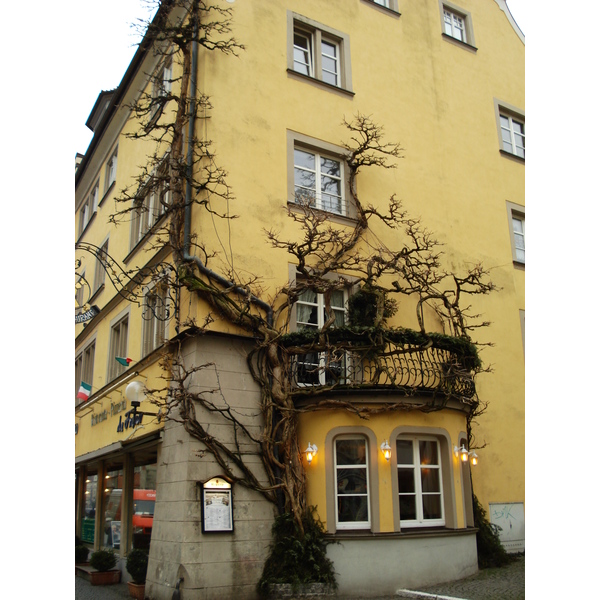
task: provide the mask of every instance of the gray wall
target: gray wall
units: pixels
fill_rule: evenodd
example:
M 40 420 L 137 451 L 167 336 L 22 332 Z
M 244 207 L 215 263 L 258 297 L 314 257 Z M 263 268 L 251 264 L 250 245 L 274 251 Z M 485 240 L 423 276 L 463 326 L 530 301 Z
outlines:
M 262 573 L 262 567 L 268 551 L 275 508 L 258 493 L 234 483 L 232 491 L 234 527 L 233 533 L 202 533 L 201 513 L 201 483 L 222 473 L 211 454 L 206 452 L 202 444 L 187 434 L 182 425 L 173 421 L 166 421 L 164 436 L 158 459 L 157 496 L 146 590 L 146 594 L 157 600 L 170 600 L 178 578 L 183 576 L 182 595 L 186 600 L 247 599 L 256 598 L 255 586 Z M 211 400 L 219 403 L 226 402 L 245 418 L 249 424 L 260 422 L 260 393 L 247 368 L 245 351 L 242 340 L 233 337 L 205 336 L 187 342 L 184 351 L 184 360 L 188 366 L 214 362 L 218 371 L 218 379 L 213 366 L 195 374 L 192 390 L 221 388 L 222 394 L 211 394 Z M 231 439 L 232 431 L 220 416 L 200 411 L 197 406 L 197 418 L 213 434 L 218 433 L 220 439 Z M 252 462 L 261 481 L 267 480 L 252 443 L 243 445 L 247 460 Z M 255 432 L 261 428 L 253 425 Z

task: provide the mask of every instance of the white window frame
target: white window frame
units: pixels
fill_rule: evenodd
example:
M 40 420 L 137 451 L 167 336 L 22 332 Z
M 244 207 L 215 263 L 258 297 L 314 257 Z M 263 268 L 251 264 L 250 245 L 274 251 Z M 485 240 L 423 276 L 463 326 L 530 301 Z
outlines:
M 345 195 L 345 162 L 342 158 L 297 145 L 294 148 L 294 198 L 297 205 L 305 202 L 304 197 L 311 200 L 307 203 L 314 208 L 339 215 L 347 214 Z M 313 174 L 315 184 L 314 188 L 301 185 L 295 177 L 301 172 Z M 314 161 L 314 170 L 296 162 L 296 152 L 304 153 L 313 157 Z M 326 172 L 323 163 L 327 161 L 331 161 L 339 165 L 339 176 Z M 337 183 L 339 187 L 339 194 L 326 192 L 322 189 L 326 180 Z M 301 190 L 306 190 L 305 194 Z
M 86 198 L 80 209 L 79 228 L 79 235 L 81 235 L 97 211 L 99 198 L 99 180 L 97 180 L 90 193 Z
M 349 186 L 346 158 L 347 152 L 344 148 L 295 132 L 287 130 L 288 186 L 288 206 L 292 207 L 301 205 L 296 194 L 296 150 L 315 155 L 315 168 L 319 170 L 318 179 L 315 183 L 315 209 L 326 211 L 332 219 L 340 218 L 340 222 L 348 223 L 344 217 L 354 218 L 356 214 L 356 208 L 352 201 L 352 195 Z M 337 161 L 340 165 L 340 181 L 341 201 L 340 212 L 330 210 L 322 204 L 323 198 L 320 191 L 322 174 L 320 164 L 321 158 Z
M 116 180 L 117 172 L 118 145 L 111 154 L 109 158 L 106 163 L 105 190 L 105 195 L 111 187 L 115 184 Z
M 126 358 L 128 353 L 129 331 L 129 313 L 117 319 L 115 323 L 111 325 L 109 343 L 108 370 L 107 381 L 111 381 L 126 371 L 127 368 L 116 361 L 116 357 Z
M 513 262 L 521 265 L 525 265 L 525 207 L 511 202 L 507 202 L 507 214 L 508 218 Z M 515 221 L 521 222 L 522 231 L 515 231 Z
M 321 330 L 325 322 L 325 298 L 323 293 L 316 293 L 316 302 L 310 302 L 302 299 L 298 299 L 295 305 L 295 319 L 296 331 L 301 331 L 303 328 Z M 322 352 L 317 354 L 318 363 L 305 361 L 301 359 L 310 355 L 298 355 L 296 358 L 296 370 L 301 365 L 310 365 L 310 370 L 316 370 L 318 373 L 318 382 L 301 382 L 299 373 L 297 377 L 297 385 L 300 387 L 306 387 L 323 385 L 327 385 L 327 374 L 328 360 L 326 353 Z M 316 324 L 300 321 L 298 308 L 300 305 L 311 307 L 316 310 L 317 322 Z M 332 311 L 339 313 L 343 313 L 344 325 L 347 321 L 348 299 L 348 289 L 344 288 L 336 291 L 343 292 L 343 307 L 335 306 L 330 307 Z M 345 353 L 340 362 L 340 368 L 344 377 L 348 364 L 348 358 Z
M 494 97 L 494 106 L 498 140 L 500 151 L 504 156 L 513 157 L 519 161 L 525 161 L 525 112 L 519 108 L 513 105 L 498 99 Z M 522 134 L 516 134 L 515 132 L 515 122 L 522 126 Z M 504 131 L 508 133 L 508 139 L 505 139 Z M 522 144 L 520 142 L 519 137 L 522 137 Z
M 299 14 L 287 11 L 288 25 L 288 72 L 309 78 L 313 81 L 331 88 L 337 88 L 351 92 L 352 88 L 350 53 L 350 41 L 348 35 Z M 297 35 L 307 40 L 307 47 L 295 45 Z M 296 61 L 297 51 L 304 53 L 309 59 L 305 61 Z M 335 64 L 333 69 L 328 67 L 331 61 Z M 334 74 L 333 81 L 327 81 Z M 328 50 L 333 48 L 334 55 Z M 329 49 L 323 47 L 325 43 Z
M 94 287 L 92 295 L 96 294 L 101 288 L 105 282 L 106 272 L 103 265 L 101 261 L 97 256 L 96 258 L 96 263 L 94 281 Z M 106 239 L 99 250 L 99 254 L 106 257 L 108 254 L 108 246 L 110 240 Z
M 515 118 L 509 114 L 500 113 L 500 126 L 503 134 L 502 136 L 503 150 L 521 158 L 525 159 L 525 126 L 524 121 Z M 517 131 L 517 127 L 520 127 L 520 132 Z M 506 139 L 507 135 L 509 139 Z
M 435 436 L 417 435 L 401 435 L 396 438 L 395 443 L 402 441 L 412 443 L 412 452 L 413 456 L 412 463 L 399 463 L 397 449 L 395 453 L 396 460 L 396 472 L 400 469 L 413 469 L 414 493 L 401 492 L 398 483 L 398 497 L 395 502 L 400 502 L 400 497 L 404 495 L 415 495 L 416 519 L 403 519 L 400 510 L 400 527 L 410 528 L 415 527 L 432 527 L 445 526 L 445 511 L 442 457 L 439 440 Z M 435 443 L 437 452 L 437 464 L 424 467 L 421 463 L 419 445 L 423 441 Z M 425 519 L 423 508 L 423 501 L 425 496 L 439 496 L 439 501 L 441 513 L 441 517 L 433 519 Z M 439 491 L 435 492 L 423 491 L 421 473 L 426 468 L 437 471 Z
M 142 356 L 146 356 L 161 346 L 164 342 L 166 336 L 167 328 L 166 316 L 168 309 L 168 286 L 162 282 L 149 288 L 144 295 L 144 301 L 142 317 Z M 162 306 L 153 308 L 149 306 L 149 299 L 159 299 Z M 156 314 L 157 310 L 159 314 Z
M 475 49 L 475 39 L 471 14 L 458 5 L 442 0 L 438 0 L 439 4 L 442 30 L 444 38 L 451 41 L 455 41 Z
M 134 200 L 134 205 L 133 216 L 131 222 L 130 249 L 133 249 L 155 226 L 166 212 L 171 200 L 171 193 L 163 178 L 156 185 L 153 181 L 156 171 L 148 178 L 147 190 L 142 190 L 140 199 Z M 164 158 L 157 170 L 161 173 L 161 179 L 165 174 L 165 170 L 168 169 L 168 158 Z
M 369 439 L 362 435 L 348 434 L 335 437 L 333 441 L 334 486 L 336 529 L 342 530 L 371 529 L 371 495 L 370 491 L 369 454 Z M 355 496 L 366 497 L 367 515 L 367 519 L 362 521 L 339 521 L 339 513 L 340 499 L 344 497 L 350 497 Z M 352 469 L 364 469 L 366 486 L 366 493 L 354 494 L 339 494 L 338 474 L 344 470 L 349 470 Z M 341 441 L 352 441 L 359 440 L 364 443 L 365 453 L 365 460 L 364 464 L 343 465 L 338 464 L 338 456 L 337 443 Z
M 76 355 L 75 366 L 75 392 L 76 406 L 82 402 L 76 398 L 82 381 L 83 381 L 93 387 L 93 379 L 95 355 L 95 339 L 89 343 Z

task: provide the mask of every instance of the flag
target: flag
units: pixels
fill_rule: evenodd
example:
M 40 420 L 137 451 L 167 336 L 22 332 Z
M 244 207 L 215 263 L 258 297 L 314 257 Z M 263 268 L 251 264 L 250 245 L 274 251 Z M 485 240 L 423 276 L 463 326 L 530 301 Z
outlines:
M 128 366 L 130 362 L 133 362 L 131 358 L 128 358 L 116 357 L 117 362 L 126 367 Z
M 82 399 L 80 400 L 86 401 L 89 397 L 91 393 L 91 385 L 82 381 L 77 395 L 77 399 Z

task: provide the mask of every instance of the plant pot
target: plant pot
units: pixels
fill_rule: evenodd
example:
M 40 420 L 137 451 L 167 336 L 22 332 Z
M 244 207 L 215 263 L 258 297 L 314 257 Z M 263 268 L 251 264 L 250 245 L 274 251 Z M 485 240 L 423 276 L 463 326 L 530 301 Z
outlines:
M 131 597 L 137 600 L 144 600 L 145 594 L 145 584 L 137 584 L 132 582 L 128 582 L 129 593 Z
M 121 576 L 121 571 L 117 569 L 113 569 L 108 571 L 90 571 L 90 579 L 91 585 L 107 585 L 116 584 L 120 582 Z

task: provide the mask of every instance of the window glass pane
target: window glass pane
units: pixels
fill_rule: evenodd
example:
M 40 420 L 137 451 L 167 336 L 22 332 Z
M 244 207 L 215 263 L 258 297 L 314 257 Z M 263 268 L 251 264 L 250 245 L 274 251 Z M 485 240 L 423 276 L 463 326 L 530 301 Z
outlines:
M 295 148 L 294 153 L 294 165 L 300 167 L 314 171 L 315 167 L 315 155 Z
M 305 305 L 298 303 L 296 308 L 297 314 L 297 321 L 298 329 L 303 329 L 307 328 L 318 327 L 318 315 L 316 306 Z
M 399 498 L 400 520 L 412 520 L 416 519 L 416 504 L 414 495 L 400 495 Z
M 421 465 L 437 465 L 438 461 L 437 442 L 433 441 L 428 441 L 419 441 L 419 445 L 420 461 Z
M 399 492 L 404 493 L 414 493 L 415 489 L 414 472 L 413 468 L 398 468 L 398 486 Z
M 84 542 L 94 544 L 96 507 L 97 482 L 98 478 L 96 474 L 90 475 L 89 473 L 86 478 L 84 496 L 85 496 L 84 505 L 84 514 L 81 527 L 81 538 Z
M 413 463 L 413 444 L 411 440 L 397 440 L 396 444 L 397 456 L 397 464 L 412 465 Z
M 366 468 L 350 468 L 348 469 L 338 469 L 337 474 L 337 478 L 338 494 L 367 494 Z
M 316 176 L 314 172 L 309 171 L 296 168 L 294 170 L 294 181 L 295 185 L 312 190 L 316 189 Z
M 439 519 L 442 517 L 441 500 L 441 495 L 424 495 L 423 498 L 423 519 Z
M 513 223 L 513 230 L 517 233 L 522 233 L 523 231 L 523 225 L 521 220 L 513 217 L 512 221 Z
M 123 473 L 121 469 L 108 471 L 105 477 L 104 484 L 104 526 L 103 539 L 102 543 L 104 547 L 112 548 L 116 549 L 120 547 L 121 531 L 122 490 L 123 478 Z
M 157 465 L 155 463 L 142 466 L 136 466 L 134 470 L 133 511 L 132 519 L 133 545 L 134 548 L 149 549 L 151 535 L 153 524 L 154 512 L 156 496 L 156 477 Z
M 355 439 L 351 440 L 336 440 L 336 465 L 345 465 L 366 464 L 366 452 L 365 441 L 360 439 Z
M 368 521 L 368 497 L 366 496 L 338 496 L 338 522 L 364 522 Z
M 421 486 L 423 492 L 440 492 L 439 470 L 437 469 L 421 469 Z
M 340 169 L 340 162 L 329 158 L 321 157 L 321 170 L 323 174 L 338 178 L 341 176 Z

